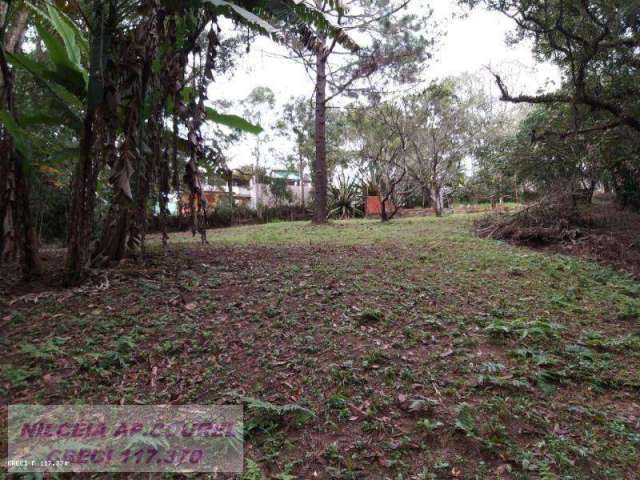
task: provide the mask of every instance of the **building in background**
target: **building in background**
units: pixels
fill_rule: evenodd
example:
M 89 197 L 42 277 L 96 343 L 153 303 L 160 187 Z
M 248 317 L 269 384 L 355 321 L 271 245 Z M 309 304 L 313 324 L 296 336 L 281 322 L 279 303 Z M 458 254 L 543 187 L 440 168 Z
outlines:
M 312 197 L 312 187 L 310 178 L 306 175 L 301 178 L 298 172 L 282 169 L 274 169 L 260 176 L 254 174 L 243 169 L 236 169 L 232 171 L 231 190 L 235 206 L 245 206 L 255 209 L 262 207 L 271 207 L 284 204 L 309 205 Z M 207 208 L 212 209 L 221 202 L 229 202 L 229 185 L 219 174 L 203 175 L 202 187 L 204 196 L 208 203 Z M 286 189 L 289 193 L 288 200 L 284 201 L 275 194 L 273 185 L 277 182 L 282 182 L 286 185 Z M 189 193 L 182 191 L 181 195 L 182 215 L 188 215 L 189 203 Z M 169 198 L 168 206 L 170 214 L 175 215 L 178 208 L 177 195 L 171 194 Z
M 267 173 L 262 180 L 253 175 L 251 182 L 251 207 L 255 209 L 259 206 L 263 206 L 272 207 L 279 203 L 273 192 L 274 181 L 281 181 L 286 183 L 286 188 L 290 193 L 290 200 L 285 203 L 297 205 L 307 205 L 311 202 L 312 187 L 310 178 L 306 175 L 301 178 L 298 172 L 282 169 L 274 169 Z

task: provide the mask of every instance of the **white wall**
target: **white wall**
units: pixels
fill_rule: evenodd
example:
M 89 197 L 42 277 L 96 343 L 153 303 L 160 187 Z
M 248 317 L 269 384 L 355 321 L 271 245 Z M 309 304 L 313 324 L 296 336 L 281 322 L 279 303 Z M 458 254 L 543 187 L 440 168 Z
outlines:
M 274 206 L 275 202 L 267 184 L 256 183 L 252 179 L 250 188 L 251 200 L 250 204 L 252 208 L 256 209 L 258 205 L 267 206 Z M 301 192 L 302 188 L 299 186 L 287 186 L 288 190 L 291 192 L 293 197 L 292 204 L 301 204 Z M 305 204 L 309 203 L 311 199 L 311 192 L 312 188 L 311 183 L 304 184 L 304 196 Z

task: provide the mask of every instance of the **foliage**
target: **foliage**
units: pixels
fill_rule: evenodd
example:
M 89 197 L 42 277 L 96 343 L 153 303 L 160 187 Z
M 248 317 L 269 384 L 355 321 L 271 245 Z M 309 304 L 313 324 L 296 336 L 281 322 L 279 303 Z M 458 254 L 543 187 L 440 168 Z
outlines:
M 293 195 L 288 187 L 288 183 L 286 178 L 273 177 L 268 177 L 268 184 L 269 190 L 274 199 L 276 208 L 285 203 L 290 203 L 293 199 Z
M 247 458 L 246 463 L 246 467 L 242 476 L 242 480 L 263 480 L 264 476 L 258 464 L 251 459 Z
M 305 48 L 315 49 L 314 37 L 318 34 L 348 48 L 356 48 L 352 39 L 338 26 L 334 26 L 320 13 L 303 4 L 274 2 L 258 5 L 241 1 L 210 0 L 194 2 L 180 9 L 171 3 L 161 6 L 152 2 L 110 2 L 77 3 L 63 11 L 58 4 L 27 5 L 33 12 L 32 22 L 37 32 L 36 47 L 44 46 L 47 54 L 3 52 L 13 67 L 29 73 L 40 89 L 52 99 L 52 108 L 42 109 L 36 104 L 33 114 L 23 116 L 5 112 L 0 120 L 15 143 L 18 152 L 26 158 L 55 157 L 60 152 L 70 152 L 68 143 L 49 149 L 37 142 L 39 136 L 26 131 L 32 125 L 56 126 L 70 133 L 47 139 L 65 138 L 73 143 L 75 162 L 71 198 L 67 281 L 72 282 L 82 279 L 91 260 L 98 266 L 123 257 L 128 249 L 143 248 L 149 197 L 154 189 L 159 189 L 161 225 L 166 225 L 166 201 L 170 188 L 179 189 L 181 176 L 189 192 L 193 227 L 206 242 L 204 223 L 206 208 L 202 195 L 199 163 L 207 169 L 218 168 L 224 161 L 219 135 L 206 146 L 201 128 L 206 120 L 239 131 L 257 134 L 263 130 L 259 125 L 205 104 L 206 85 L 213 79 L 213 70 L 224 71 L 232 64 L 230 58 L 239 44 L 236 38 L 221 39 L 213 26 L 222 15 L 281 42 L 301 41 Z M 96 232 L 93 221 L 97 190 L 106 177 L 100 173 L 103 164 L 109 167 L 110 205 L 102 228 Z M 101 237 L 94 252 L 89 252 L 90 242 L 99 233 Z M 163 132 L 168 119 L 173 123 L 173 132 Z M 185 139 L 179 137 L 180 123 L 188 133 Z M 152 172 L 161 171 L 154 185 Z M 191 79 L 187 82 L 184 76 L 190 68 Z M 197 56 L 200 62 L 189 65 Z M 185 165 L 185 175 L 178 172 Z
M 334 218 L 346 219 L 362 215 L 363 213 L 360 207 L 362 204 L 362 198 L 361 187 L 355 178 L 349 179 L 343 173 L 338 179 L 337 184 L 333 184 L 330 189 L 330 210 L 329 215 Z
M 241 400 L 245 406 L 249 415 L 249 419 L 245 423 L 245 432 L 250 433 L 256 430 L 266 432 L 270 432 L 280 427 L 282 422 L 288 417 L 299 423 L 305 423 L 316 415 L 311 409 L 295 404 L 289 404 L 279 405 L 252 397 L 240 397 Z
M 410 139 L 408 150 L 411 159 L 408 165 L 409 175 L 418 186 L 429 193 L 436 215 L 442 215 L 445 202 L 445 196 L 457 188 L 460 175 L 461 164 L 464 157 L 470 153 L 472 130 L 471 116 L 468 107 L 460 96 L 455 79 L 447 79 L 439 83 L 432 83 L 424 92 L 408 98 L 405 109 L 410 112 L 407 120 Z
M 503 100 L 515 103 L 527 103 L 539 106 L 522 125 L 522 134 L 516 139 L 515 150 L 528 161 L 523 162 L 533 177 L 540 181 L 540 171 L 545 182 L 551 177 L 563 177 L 570 188 L 578 182 L 586 182 L 591 190 L 598 184 L 615 190 L 619 202 L 625 206 L 640 207 L 637 157 L 638 146 L 637 133 L 640 129 L 640 105 L 638 91 L 638 64 L 635 52 L 640 44 L 640 30 L 635 3 L 629 0 L 595 1 L 566 0 L 547 2 L 488 0 L 463 0 L 472 6 L 479 4 L 506 14 L 514 20 L 515 34 L 512 41 L 533 40 L 533 52 L 538 58 L 554 62 L 563 70 L 564 82 L 554 91 L 532 95 L 512 95 L 506 82 L 496 73 L 495 78 Z M 544 169 L 537 169 L 541 157 Z
M 463 402 L 456 407 L 456 411 L 457 413 L 455 423 L 455 427 L 470 436 L 474 436 L 476 431 L 476 426 L 473 408 L 466 402 Z

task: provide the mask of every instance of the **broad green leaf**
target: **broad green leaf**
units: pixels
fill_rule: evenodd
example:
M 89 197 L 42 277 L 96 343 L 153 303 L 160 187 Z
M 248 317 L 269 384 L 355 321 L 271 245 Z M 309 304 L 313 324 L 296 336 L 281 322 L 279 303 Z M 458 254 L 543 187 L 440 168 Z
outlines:
M 61 42 L 43 26 L 37 22 L 36 27 L 38 34 L 43 41 L 46 47 L 48 55 L 50 60 L 56 68 L 63 65 L 69 68 L 73 68 L 74 67 L 73 63 L 69 60 L 66 50 L 62 42 Z
M 51 25 L 62 38 L 67 49 L 70 53 L 69 57 L 76 65 L 81 65 L 81 52 L 87 59 L 89 55 L 89 43 L 86 38 L 82 29 L 65 13 L 53 4 L 47 2 L 47 12 L 46 12 L 29 2 L 25 2 L 30 8 Z
M 45 125 L 54 126 L 63 125 L 65 121 L 65 117 L 63 113 L 56 112 L 54 113 L 38 113 L 30 115 L 21 115 L 19 118 L 19 123 L 22 128 L 27 127 L 39 125 Z
M 39 84 L 48 89 L 62 108 L 69 125 L 79 131 L 82 126 L 82 119 L 79 113 L 83 108 L 83 104 L 81 100 L 62 86 L 50 81 L 49 75 L 50 71 L 40 63 L 34 61 L 26 55 L 22 54 L 12 54 L 5 52 L 6 57 L 12 65 L 23 69 L 31 73 Z
M 35 61 L 30 57 L 26 54 L 5 52 L 9 63 L 15 67 L 25 70 L 35 76 L 39 77 L 44 78 L 48 69 L 45 65 Z
M 207 119 L 213 122 L 248 133 L 257 134 L 261 133 L 263 129 L 261 126 L 254 124 L 239 116 L 231 114 L 223 114 L 210 107 L 206 107 Z
M 71 61 L 78 66 L 81 65 L 81 56 L 80 47 L 78 43 L 78 37 L 82 42 L 82 37 L 76 25 L 67 17 L 58 10 L 55 6 L 48 4 L 47 7 L 50 18 L 57 32 L 62 38 L 64 42 Z M 86 52 L 88 56 L 88 42 L 86 45 Z
M 52 26 L 54 31 L 58 34 L 62 41 L 52 33 L 39 20 L 35 25 L 39 35 L 45 43 L 50 60 L 56 69 L 48 74 L 49 78 L 63 86 L 77 95 L 83 96 L 86 91 L 88 82 L 88 72 L 81 63 L 80 52 L 73 29 L 64 21 L 55 8 L 48 6 L 49 14 L 32 5 L 27 4 L 41 17 Z
M 39 35 L 46 45 L 49 58 L 56 70 L 49 70 L 45 76 L 77 95 L 83 96 L 86 91 L 87 79 L 85 70 L 73 63 L 69 58 L 64 44 L 59 40 L 45 28 L 38 24 L 35 25 Z
M 231 2 L 224 0 L 203 0 L 204 2 L 209 3 L 217 7 L 227 8 L 233 10 L 238 16 L 251 23 L 270 34 L 274 34 L 278 32 L 278 30 L 265 20 L 257 15 Z
M 457 406 L 457 414 L 455 423 L 455 427 L 460 430 L 464 431 L 467 435 L 472 436 L 475 434 L 475 420 L 471 406 L 467 402 L 463 402 Z

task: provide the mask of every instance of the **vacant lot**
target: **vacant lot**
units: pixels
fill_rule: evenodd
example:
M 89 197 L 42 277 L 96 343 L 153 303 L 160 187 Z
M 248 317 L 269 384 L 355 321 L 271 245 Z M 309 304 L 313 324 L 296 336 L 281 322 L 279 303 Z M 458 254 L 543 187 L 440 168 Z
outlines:
M 201 246 L 189 236 L 174 237 L 167 256 L 155 244 L 145 264 L 126 263 L 97 277 L 92 284 L 75 290 L 44 291 L 7 299 L 1 319 L 3 357 L 1 390 L 11 403 L 237 403 L 244 397 L 270 402 L 272 406 L 245 399 L 246 452 L 252 478 L 290 478 L 601 478 L 640 479 L 640 283 L 597 264 L 533 251 L 471 236 L 469 215 L 399 220 L 386 225 L 368 221 L 346 222 L 318 228 L 305 223 L 284 223 L 211 231 L 209 246 Z

